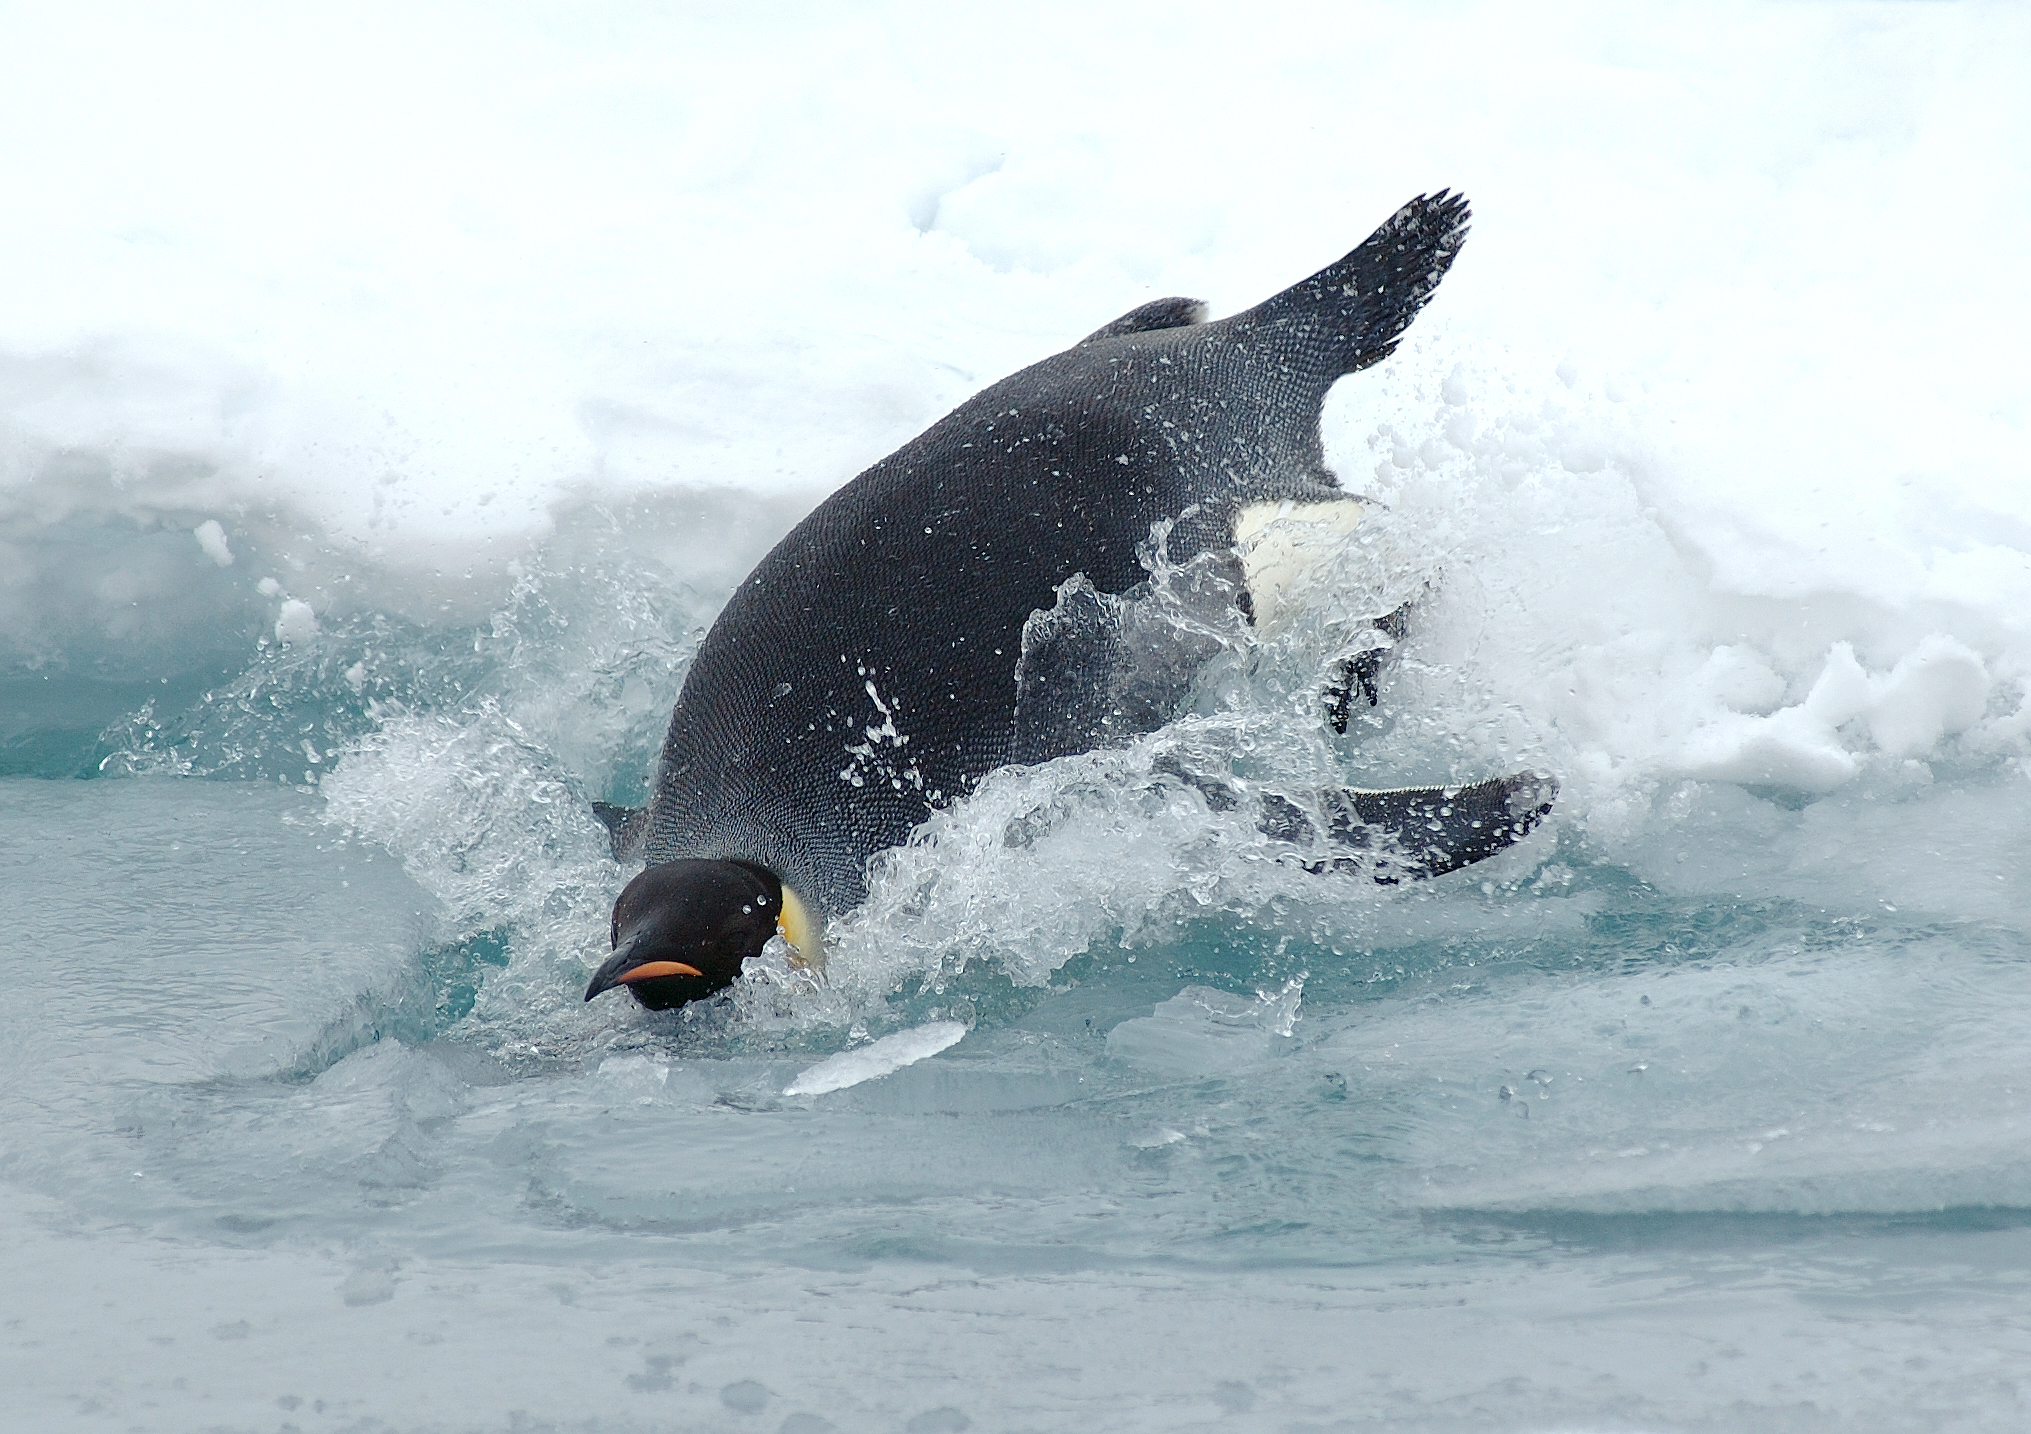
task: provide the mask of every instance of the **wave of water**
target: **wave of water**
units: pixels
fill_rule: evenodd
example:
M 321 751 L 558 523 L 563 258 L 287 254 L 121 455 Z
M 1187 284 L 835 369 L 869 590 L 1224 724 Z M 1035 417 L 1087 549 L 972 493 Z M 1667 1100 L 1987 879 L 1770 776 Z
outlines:
M 1415 446 L 1398 423 L 1376 427 L 1373 530 L 1294 630 L 1244 646 L 1204 684 L 1198 711 L 1127 747 L 999 774 L 877 865 L 870 903 L 836 924 L 823 982 L 767 962 L 725 999 L 669 1017 L 577 1000 L 620 881 L 588 802 L 640 797 L 670 699 L 719 593 L 672 579 L 623 525 L 591 517 L 512 569 L 497 607 L 476 621 L 396 619 L 363 600 L 299 633 L 258 632 L 244 667 L 176 705 L 151 700 L 95 734 L 98 773 L 272 785 L 335 840 L 392 855 L 430 916 L 391 986 L 354 992 L 369 1017 L 335 1017 L 275 1071 L 300 1080 L 384 1033 L 453 1043 L 509 1067 L 584 1069 L 609 1058 L 767 1062 L 815 1057 L 931 1021 L 965 1022 L 970 1051 L 1014 1052 L 1027 1031 L 1095 1033 L 1074 1084 L 1150 1061 L 1169 1074 L 1234 1079 L 1222 1011 L 1177 989 L 1295 1002 L 1288 1026 L 1249 1060 L 1284 1073 L 1259 1110 L 1369 1074 L 1352 1088 L 1381 1129 L 1401 1126 L 1381 1189 L 1419 1187 L 1413 1207 L 1881 1212 L 2031 1203 L 2021 1172 L 1999 1153 L 1996 1110 L 1943 1129 L 1935 1110 L 2007 1087 L 2012 1003 L 1998 999 L 2025 911 L 2015 887 L 2025 801 L 2018 691 L 1960 638 L 1929 634 L 1874 674 L 1839 644 L 1820 653 L 1767 636 L 1797 623 L 1797 604 L 1735 600 L 1728 643 L 1712 640 L 1710 600 L 1672 607 L 1692 578 L 1638 506 L 1628 460 L 1561 460 L 1558 434 L 1599 415 L 1456 420 L 1464 406 L 1441 397 Z M 1183 771 L 1225 773 L 1284 787 L 1461 779 L 1525 766 L 1560 772 L 1567 787 L 1548 829 L 1503 857 L 1446 879 L 1398 888 L 1312 875 L 1240 815 L 1213 810 Z M 1338 740 L 1307 713 L 1335 643 L 1334 601 L 1412 589 L 1421 595 L 1374 712 Z M 1495 1186 L 1453 1170 L 1438 1148 L 1495 1139 L 1480 1159 L 1515 1167 Z M 1671 616 L 1634 645 L 1620 629 L 1643 604 Z M 1915 1076 L 1907 1064 L 1945 1040 L 1959 1062 Z M 1905 1012 L 1897 1037 L 1865 1036 L 1868 1010 Z M 1983 977 L 1946 979 L 1955 952 Z M 1429 1079 L 1432 1099 L 1391 1107 Z M 1579 554 L 1621 548 L 1606 570 Z M 72 775 L 67 754 L 35 774 Z

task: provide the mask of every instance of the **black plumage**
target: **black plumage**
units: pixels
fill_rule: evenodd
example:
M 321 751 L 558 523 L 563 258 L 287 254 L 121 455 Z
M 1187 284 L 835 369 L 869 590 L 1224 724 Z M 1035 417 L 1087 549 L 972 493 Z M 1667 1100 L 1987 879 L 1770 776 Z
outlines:
M 864 899 L 866 862 L 1017 754 L 1017 667 L 1027 621 L 1057 603 L 1059 585 L 1082 573 L 1098 594 L 1122 594 L 1147 578 L 1136 551 L 1164 521 L 1173 561 L 1232 547 L 1234 513 L 1247 503 L 1345 498 L 1322 461 L 1320 407 L 1334 381 L 1385 358 L 1445 274 L 1467 232 L 1467 202 L 1443 191 L 1408 202 L 1350 255 L 1250 310 L 1208 324 L 1197 301 L 1171 298 L 1140 307 L 1074 346 L 993 385 L 832 495 L 780 542 L 730 597 L 697 655 L 672 714 L 651 805 L 626 844 L 652 865 L 698 856 L 757 863 L 825 910 L 842 912 Z

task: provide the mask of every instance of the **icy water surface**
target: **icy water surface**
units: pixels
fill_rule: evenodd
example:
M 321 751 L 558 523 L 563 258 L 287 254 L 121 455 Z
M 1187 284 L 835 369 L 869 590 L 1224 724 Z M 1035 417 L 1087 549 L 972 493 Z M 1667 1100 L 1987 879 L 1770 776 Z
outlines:
M 12 7 L 0 68 L 0 1429 L 327 1434 L 1163 1430 L 1649 1431 L 2016 1430 L 2031 1424 L 2031 779 L 2031 505 L 2023 382 L 2031 162 L 2024 9 L 1990 4 L 1123 6 L 721 8 L 615 3 L 594 7 Z M 1473 238 L 1400 349 L 1329 399 L 1324 455 L 1369 513 L 1287 628 L 1233 632 L 1176 721 L 1132 747 L 999 774 L 878 865 L 868 906 L 834 926 L 822 984 L 769 956 L 721 1003 L 663 1016 L 581 996 L 621 881 L 588 803 L 640 801 L 681 676 L 731 586 L 822 496 L 988 383 L 1165 294 L 1240 310 L 1341 255 L 1405 199 L 1450 185 L 1474 202 Z M 1529 767 L 1563 784 L 1546 827 L 1485 866 L 1402 888 L 1312 875 L 1180 772 L 1285 787 L 1466 781 Z M 1374 710 L 1337 738 L 1317 719 L 1323 675 L 1361 620 L 1412 603 Z
M 1168 774 L 1178 751 L 1258 775 L 1507 749 L 1403 708 L 1444 673 L 1408 644 L 1365 731 L 1339 745 L 1285 710 L 1280 662 L 1229 675 L 1217 701 L 1138 747 L 1001 775 L 884 864 L 869 908 L 837 926 L 825 984 L 765 960 L 730 998 L 675 1014 L 578 999 L 620 882 L 586 800 L 630 794 L 713 594 L 614 579 L 590 565 L 526 572 L 482 622 L 396 629 L 381 617 L 335 620 L 186 699 L 22 744 L 0 789 L 7 1266 L 39 1296 L 10 1315 L 4 1357 L 36 1423 L 132 1428 L 1027 1428 L 1032 1427 L 1801 1428 L 2007 1425 L 2016 1416 L 2031 1259 L 2031 1160 L 2022 1057 L 2031 1028 L 2024 870 L 2031 789 L 2006 761 L 1944 745 L 1930 780 L 1863 778 L 1816 799 L 1722 781 L 1663 783 L 1640 815 L 1567 815 L 1500 860 L 1401 889 L 1312 875 Z
M 956 1047 L 882 1078 L 812 1098 L 782 1092 L 842 1031 L 760 1027 L 725 1009 L 692 1021 L 571 1003 L 575 967 L 530 976 L 512 932 L 447 933 L 437 903 L 382 848 L 338 840 L 317 797 L 251 783 L 154 778 L 0 787 L 9 945 L 5 1114 L 11 1268 L 46 1292 L 9 1327 L 10 1388 L 34 1390 L 36 1419 L 95 1412 L 110 1427 L 779 1427 L 804 1414 L 847 1427 L 1023 1427 L 1099 1418 L 1112 1427 L 1408 1421 L 1419 1427 L 1518 1427 L 1585 1414 L 1599 1427 L 1682 1427 L 1723 1393 L 1763 1411 L 1726 1427 L 1868 1427 L 1880 1382 L 1895 1380 L 1912 1416 L 2005 1417 L 2014 1410 L 2031 1186 L 2019 1093 L 2031 979 L 2009 922 L 1928 911 L 1824 911 L 1783 896 L 1689 903 L 1604 865 L 1575 867 L 1553 894 L 1458 892 L 1349 963 L 1216 917 L 1126 954 L 1099 941 L 1031 995 L 986 975 L 963 989 L 976 1024 Z M 926 1015 L 920 996 L 891 1003 L 895 1023 Z

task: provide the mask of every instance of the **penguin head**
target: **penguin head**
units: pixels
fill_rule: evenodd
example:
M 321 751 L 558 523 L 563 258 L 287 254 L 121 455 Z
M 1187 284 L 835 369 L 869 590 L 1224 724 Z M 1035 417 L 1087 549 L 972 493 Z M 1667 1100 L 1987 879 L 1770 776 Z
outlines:
M 626 885 L 615 905 L 611 925 L 612 956 L 596 971 L 584 994 L 587 1001 L 615 986 L 626 986 L 642 1005 L 655 1010 L 670 1009 L 726 989 L 740 974 L 743 962 L 759 954 L 769 939 L 784 928 L 784 886 L 765 868 L 738 861 L 685 859 L 651 865 Z

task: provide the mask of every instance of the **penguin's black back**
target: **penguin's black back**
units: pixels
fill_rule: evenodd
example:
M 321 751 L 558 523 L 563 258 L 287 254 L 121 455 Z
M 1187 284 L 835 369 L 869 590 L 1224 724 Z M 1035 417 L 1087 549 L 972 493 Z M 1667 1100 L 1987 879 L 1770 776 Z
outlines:
M 1466 201 L 1444 193 L 1411 201 L 1347 258 L 1245 313 L 1203 325 L 1191 300 L 1163 300 L 1134 311 L 1077 345 L 993 385 L 831 496 L 779 543 L 730 597 L 697 655 L 672 715 L 643 843 L 648 862 L 714 856 L 758 862 L 828 911 L 845 911 L 865 898 L 865 863 L 1010 758 L 1023 624 L 1076 572 L 1103 592 L 1122 593 L 1147 577 L 1136 554 L 1158 520 L 1174 521 L 1167 545 L 1173 561 L 1231 543 L 1233 513 L 1247 502 L 1342 497 L 1320 458 L 1317 418 L 1333 380 L 1385 357 L 1443 275 L 1466 232 Z

